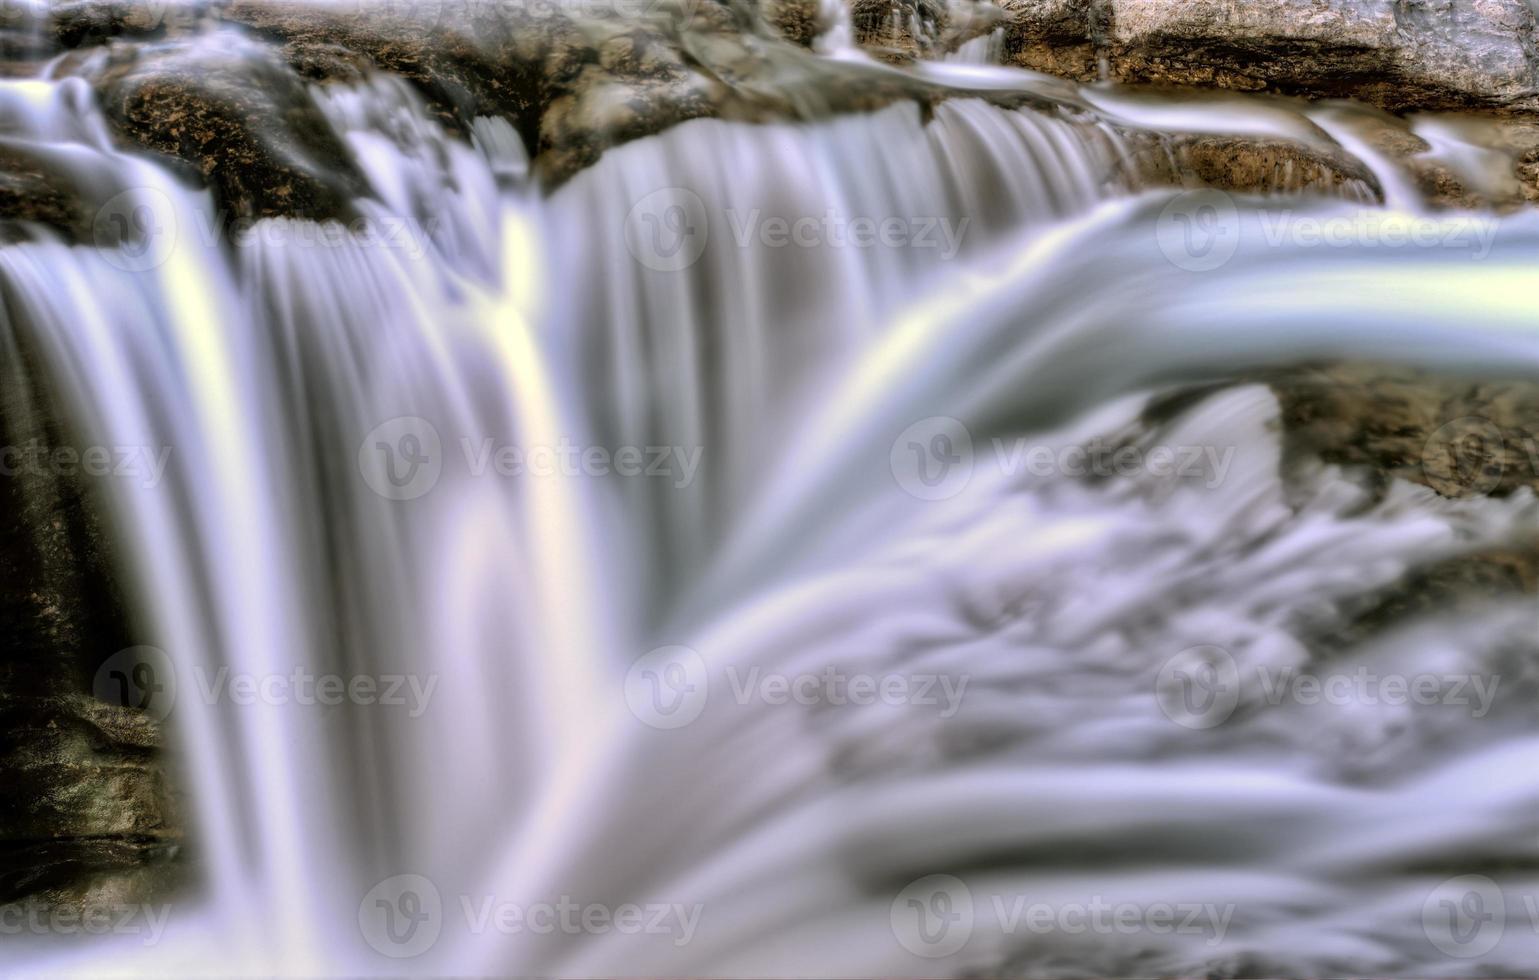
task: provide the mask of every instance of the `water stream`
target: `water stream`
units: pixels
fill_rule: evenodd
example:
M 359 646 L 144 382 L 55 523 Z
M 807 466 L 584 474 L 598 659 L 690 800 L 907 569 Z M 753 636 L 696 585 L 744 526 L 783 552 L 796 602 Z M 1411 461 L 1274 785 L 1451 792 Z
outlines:
M 350 228 L 271 219 L 223 241 L 210 198 L 153 162 L 115 150 L 87 85 L 56 78 L 0 81 L 0 133 L 78 175 L 123 234 L 118 245 L 74 245 L 46 234 L 0 248 L 3 329 L 31 344 L 95 443 L 172 449 L 161 480 L 112 481 L 110 502 L 136 600 L 176 683 L 170 721 L 186 770 L 201 888 L 176 904 L 158 942 L 38 943 L 12 964 L 20 973 L 685 975 L 1516 974 L 1539 956 L 1523 899 L 1539 893 L 1531 871 L 1502 876 L 1509 927 L 1478 959 L 1451 955 L 1425 923 L 1443 881 L 1459 871 L 1532 863 L 1539 835 L 1539 720 L 1532 701 L 1535 612 L 1515 604 L 1429 615 L 1343 651 L 1327 642 L 1359 601 L 1412 569 L 1539 531 L 1532 495 L 1453 501 L 1401 482 L 1377 498 L 1347 471 L 1283 466 L 1276 397 L 1254 380 L 1263 367 L 1357 358 L 1422 365 L 1455 375 L 1539 376 L 1539 220 L 1425 212 L 1390 162 L 1367 155 L 1340 108 L 1302 114 L 1230 102 L 1149 104 L 1099 86 L 1070 93 L 1107 119 L 962 99 L 792 125 L 696 120 L 618 148 L 549 196 L 534 189 L 519 141 L 503 120 L 480 120 L 474 146 L 444 133 L 406 85 L 386 78 L 315 93 L 374 190 Z M 1287 202 L 1139 190 L 1115 123 L 1333 141 L 1368 164 L 1390 204 L 1306 193 Z M 1269 702 L 1261 668 L 1323 669 L 1502 674 L 1486 710 L 1359 703 L 1336 709 Z M 225 678 L 399 678 L 398 703 L 210 695 Z M 1193 908 L 1195 930 L 1025 927 L 1020 897 L 1053 907 Z M 1197 666 L 1234 675 L 1223 717 L 1171 696 L 1171 677 Z M 1167 448 L 1191 465 L 1086 473 L 1063 463 L 1108 440 L 1145 462 Z M 970 88 L 1044 85 L 1030 73 L 937 64 L 919 70 Z M 647 927 L 566 926 L 561 903 L 612 914 L 634 904 Z M 1300 218 L 1352 227 L 1348 242 L 1311 246 L 1285 224 Z M 851 677 L 896 684 L 897 696 L 852 703 Z M 1151 400 L 1190 385 L 1211 385 L 1178 410 L 1150 413 Z M 808 697 L 776 698 L 769 677 L 785 677 Z M 1386 247 L 1417 231 L 1438 247 Z M 1421 123 L 1452 154 L 1457 133 Z

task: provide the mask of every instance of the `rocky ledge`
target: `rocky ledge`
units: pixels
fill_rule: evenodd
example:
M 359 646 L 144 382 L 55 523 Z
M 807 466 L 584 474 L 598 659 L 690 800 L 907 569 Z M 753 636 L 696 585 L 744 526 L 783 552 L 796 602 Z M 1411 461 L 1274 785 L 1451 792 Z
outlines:
M 831 24 L 827 6 L 817 0 L 644 0 L 571 6 L 530 2 L 319 4 L 290 0 L 187 0 L 173 4 L 114 0 L 69 0 L 51 7 L 43 20 L 0 30 L 0 49 L 12 74 L 36 70 L 45 58 L 57 58 L 54 73 L 84 77 L 94 88 L 121 143 L 183 162 L 216 192 L 222 211 L 233 217 L 346 217 L 366 182 L 313 96 L 314 85 L 353 84 L 378 71 L 404 78 L 449 129 L 467 138 L 482 115 L 509 120 L 546 187 L 558 185 L 616 145 L 700 116 L 763 122 L 873 109 L 900 99 L 927 103 L 961 94 L 1018 102 L 1023 96 L 948 87 L 875 65 L 832 64 L 807 50 Z M 890 62 L 938 56 L 980 33 L 1001 32 L 1006 62 L 1080 80 L 1098 79 L 1311 97 L 1348 97 L 1395 112 L 1455 108 L 1484 114 L 1460 125 L 1485 128 L 1477 142 L 1511 159 L 1507 179 L 1477 187 L 1422 132 L 1442 123 L 1388 116 L 1373 141 L 1380 152 L 1402 162 L 1430 199 L 1442 204 L 1508 206 L 1539 199 L 1539 124 L 1529 114 L 1539 102 L 1534 11 L 1523 0 L 1003 0 L 849 0 L 854 37 Z M 1288 189 L 1257 173 L 1334 173 L 1327 185 L 1364 176 L 1340 154 L 1301 142 L 1133 131 L 1130 183 L 1220 186 L 1243 191 Z M 76 188 L 21 146 L 0 152 L 0 217 L 38 221 L 78 236 L 90 224 Z M 1167 136 L 1175 145 L 1158 154 L 1142 151 Z
M 998 0 L 1005 12 L 1007 61 L 1017 65 L 1077 79 L 1204 86 L 1330 98 L 1352 98 L 1394 111 L 1487 108 L 1520 111 L 1539 110 L 1539 29 L 1530 0 Z

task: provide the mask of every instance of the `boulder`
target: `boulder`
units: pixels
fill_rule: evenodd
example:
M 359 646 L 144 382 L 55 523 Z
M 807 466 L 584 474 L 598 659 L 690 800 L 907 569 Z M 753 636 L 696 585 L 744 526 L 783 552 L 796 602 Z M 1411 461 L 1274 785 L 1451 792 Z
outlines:
M 228 217 L 260 217 L 278 215 L 326 219 L 345 215 L 367 186 L 350 153 L 310 96 L 305 81 L 269 47 L 231 32 L 211 32 L 146 43 L 113 42 L 80 59 L 77 70 L 97 88 L 107 118 L 126 143 L 189 162 L 211 187 Z

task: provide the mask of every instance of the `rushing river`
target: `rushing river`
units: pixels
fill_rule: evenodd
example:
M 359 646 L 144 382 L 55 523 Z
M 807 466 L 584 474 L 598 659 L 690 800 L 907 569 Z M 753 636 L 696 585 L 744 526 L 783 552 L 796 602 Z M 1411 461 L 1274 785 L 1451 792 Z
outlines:
M 1531 678 L 1539 616 L 1529 603 L 1430 613 L 1345 650 L 1330 640 L 1356 603 L 1418 567 L 1539 532 L 1531 494 L 1451 500 L 1403 482 L 1378 495 L 1334 466 L 1284 467 L 1276 397 L 1255 380 L 1264 368 L 1358 358 L 1468 376 L 1539 376 L 1539 220 L 1423 210 L 1412 185 L 1371 152 L 1348 109 L 1149 101 L 992 67 L 988 39 L 917 72 L 972 90 L 1047 90 L 1096 115 L 962 98 L 793 125 L 695 120 L 620 147 L 552 193 L 538 192 L 511 126 L 480 119 L 473 144 L 447 135 L 404 84 L 384 77 L 314 94 L 371 183 L 351 228 L 271 219 L 222 237 L 210 199 L 156 163 L 115 150 L 88 85 L 64 76 L 0 82 L 0 132 L 64 166 L 99 198 L 106 245 L 72 245 L 45 235 L 0 248 L 5 340 L 32 351 L 94 444 L 142 448 L 163 467 L 109 486 L 130 588 L 157 647 L 142 651 L 181 753 L 199 887 L 170 906 L 162 931 L 83 944 L 10 938 L 18 973 L 686 975 L 1519 975 L 1539 960 L 1532 871 L 1539 840 L 1539 720 Z M 1331 140 L 1357 155 L 1380 184 L 1271 198 L 1141 189 L 1124 166 L 1126 125 Z M 1323 672 L 1513 679 L 1427 704 L 1362 697 L 1322 705 L 1273 696 L 1277 677 Z M 355 686 L 328 702 L 324 678 Z

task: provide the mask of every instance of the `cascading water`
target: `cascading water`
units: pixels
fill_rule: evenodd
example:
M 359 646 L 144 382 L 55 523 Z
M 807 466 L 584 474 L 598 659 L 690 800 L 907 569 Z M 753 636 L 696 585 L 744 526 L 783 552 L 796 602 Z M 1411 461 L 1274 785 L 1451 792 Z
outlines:
M 1535 647 L 1533 610 L 1505 605 L 1430 616 L 1343 651 L 1325 641 L 1355 602 L 1418 567 L 1539 532 L 1532 495 L 1452 501 L 1400 482 L 1378 497 L 1340 469 L 1284 464 L 1275 396 L 1252 381 L 1263 368 L 1344 358 L 1404 361 L 1456 373 L 1538 374 L 1539 221 L 1427 215 L 1318 198 L 1293 202 L 1299 215 L 1366 226 L 1377 241 L 1430 228 L 1448 248 L 1406 250 L 1281 242 L 1262 202 L 1137 193 L 1118 130 L 1074 113 L 955 100 L 791 125 L 696 120 L 614 150 L 548 197 L 529 184 L 521 145 L 504 120 L 479 119 L 474 147 L 446 134 L 404 85 L 378 78 L 314 95 L 373 189 L 352 226 L 268 219 L 223 242 L 208 195 L 112 145 L 88 88 L 77 80 L 0 81 L 2 135 L 79 176 L 119 235 L 86 247 L 45 237 L 0 248 L 6 329 L 35 347 L 85 429 L 104 444 L 172 448 L 164 481 L 114 485 L 111 503 L 143 611 L 172 667 L 203 888 L 173 914 L 159 943 L 27 948 L 20 972 L 860 975 L 1474 972 L 1424 929 L 1424 908 L 1455 869 L 1530 860 L 1539 827 L 1536 722 L 1526 686 L 1501 687 L 1482 716 L 1379 705 L 1327 712 L 1268 702 L 1256 670 L 1321 665 L 1523 677 Z M 231 702 L 201 693 L 221 678 L 289 675 L 402 678 L 401 703 Z M 1190 908 L 1204 930 L 1021 929 L 1017 896 L 1040 904 Z M 1176 472 L 1036 473 L 1011 447 L 1083 450 L 1101 440 L 1145 454 L 1170 446 L 1191 464 Z M 820 678 L 839 676 L 932 681 L 920 695 L 867 703 L 754 695 L 766 678 Z M 1238 679 L 1226 726 L 1170 696 L 1171 666 L 1190 662 Z M 639 907 L 643 927 L 507 928 L 500 911 Z M 1479 969 L 1516 972 L 1539 955 L 1539 934 L 1509 927 Z M 1144 110 L 1089 89 L 1079 97 L 1123 121 Z M 1539 881 L 1511 874 L 1505 906 L 1516 917 Z M 925 914 L 964 915 L 967 929 L 930 933 Z M 1231 109 L 1172 108 L 1227 130 Z M 1192 385 L 1207 393 L 1158 412 L 1159 396 Z M 1275 131 L 1348 132 L 1255 115 Z

